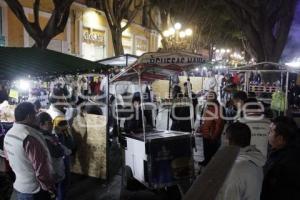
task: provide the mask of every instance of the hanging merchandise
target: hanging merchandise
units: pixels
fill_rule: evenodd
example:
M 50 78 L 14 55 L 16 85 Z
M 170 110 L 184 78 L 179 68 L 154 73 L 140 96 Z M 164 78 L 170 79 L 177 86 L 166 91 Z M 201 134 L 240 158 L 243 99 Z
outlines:
M 285 101 L 285 96 L 284 92 L 280 91 L 278 91 L 272 94 L 271 109 L 274 110 L 283 112 L 287 106 L 286 102 Z

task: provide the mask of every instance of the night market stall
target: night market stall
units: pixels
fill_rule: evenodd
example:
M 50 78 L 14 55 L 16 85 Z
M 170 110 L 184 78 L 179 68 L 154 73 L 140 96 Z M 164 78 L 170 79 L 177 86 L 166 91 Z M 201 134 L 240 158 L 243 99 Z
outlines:
M 150 188 L 155 189 L 163 188 L 178 184 L 183 181 L 188 181 L 192 179 L 194 174 L 193 167 L 194 115 L 193 107 L 191 107 L 192 101 L 191 85 L 187 76 L 188 97 L 184 101 L 178 102 L 160 102 L 149 100 L 147 93 L 143 88 L 143 85 L 150 84 L 157 80 L 169 80 L 175 74 L 179 72 L 187 72 L 197 65 L 199 65 L 205 61 L 201 56 L 183 51 L 175 52 L 148 53 L 144 54 L 132 65 L 126 68 L 110 80 L 110 84 L 117 87 L 125 81 L 129 81 L 133 84 L 138 84 L 139 86 L 135 94 L 130 95 L 122 93 L 121 96 L 125 99 L 127 98 L 132 99 L 133 109 L 137 109 L 141 118 L 137 129 L 121 130 L 120 138 L 120 142 L 125 151 L 124 168 L 123 179 L 125 179 L 126 185 L 130 184 L 130 180 L 134 179 Z M 150 125 L 146 112 L 150 110 L 156 112 L 158 104 L 163 104 L 172 108 L 178 106 L 187 106 L 190 114 L 192 131 L 188 132 L 172 131 L 168 128 L 165 130 L 157 130 L 152 122 Z M 120 106 L 116 100 L 114 107 L 118 123 L 123 119 L 129 120 L 125 113 L 131 112 L 130 109 L 126 110 L 124 106 Z M 137 108 L 135 102 L 140 102 Z
M 73 56 L 49 50 L 43 50 L 35 48 L 14 48 L 0 47 L 0 65 L 1 93 L 5 93 L 4 102 L 0 105 L 1 115 L 1 119 L 0 134 L 3 138 L 5 134 L 14 120 L 13 114 L 15 106 L 19 103 L 25 101 L 29 101 L 33 102 L 37 100 L 40 102 L 41 110 L 43 111 L 49 108 L 49 98 L 54 87 L 64 88 L 67 92 L 66 118 L 71 126 L 73 136 L 77 144 L 76 152 L 72 171 L 79 174 L 105 179 L 109 176 L 107 166 L 108 161 L 107 157 L 109 150 L 107 147 L 108 141 L 106 125 L 108 113 L 106 108 L 107 102 L 106 96 L 102 94 L 100 89 L 101 85 L 99 80 L 107 76 L 110 67 L 105 65 L 93 62 Z M 102 115 L 84 112 L 82 108 L 89 106 L 95 106 L 99 107 L 103 110 Z M 68 110 L 75 114 L 71 117 L 67 116 Z M 92 83 L 96 85 L 92 90 Z M 107 87 L 102 85 L 104 89 Z
M 257 99 L 270 105 L 270 108 L 275 111 L 275 115 L 282 114 L 288 114 L 294 117 L 298 118 L 300 111 L 300 94 L 296 88 L 299 88 L 298 82 L 297 78 L 300 71 L 298 67 L 275 63 L 264 62 L 237 68 L 230 69 L 231 72 L 236 73 L 242 73 L 244 76 L 244 90 L 249 94 L 254 94 L 257 98 Z M 273 82 L 266 81 L 264 77 L 273 77 Z M 253 74 L 259 75 L 258 79 L 253 78 Z

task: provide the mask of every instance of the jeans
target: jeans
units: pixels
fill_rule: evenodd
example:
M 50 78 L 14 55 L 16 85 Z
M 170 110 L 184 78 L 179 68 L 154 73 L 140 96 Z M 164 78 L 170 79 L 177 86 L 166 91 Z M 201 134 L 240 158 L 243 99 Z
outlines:
M 64 200 L 66 196 L 66 179 L 64 179 L 64 180 L 60 182 L 56 185 L 57 187 L 57 193 L 56 200 Z
M 18 200 L 51 200 L 50 194 L 47 191 L 41 190 L 37 193 L 35 194 L 31 194 L 21 193 L 15 190 L 14 191 L 15 199 Z

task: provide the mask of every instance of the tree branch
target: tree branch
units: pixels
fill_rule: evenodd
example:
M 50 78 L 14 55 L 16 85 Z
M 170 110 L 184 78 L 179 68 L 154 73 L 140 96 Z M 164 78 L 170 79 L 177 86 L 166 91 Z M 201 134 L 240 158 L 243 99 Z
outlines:
M 141 2 L 137 7 L 136 6 L 134 10 L 128 18 L 127 24 L 122 28 L 121 27 L 121 32 L 125 31 L 129 26 L 132 22 L 140 10 L 143 6 L 143 1 L 141 1 Z
M 246 1 L 242 0 L 231 0 L 232 3 L 237 5 L 238 6 L 242 9 L 244 10 L 252 16 L 252 17 L 257 18 L 257 13 L 255 9 L 250 6 L 248 6 L 250 5 L 244 2 Z
M 38 25 L 39 27 L 39 12 L 40 4 L 40 0 L 35 0 L 33 7 L 34 17 L 34 23 Z

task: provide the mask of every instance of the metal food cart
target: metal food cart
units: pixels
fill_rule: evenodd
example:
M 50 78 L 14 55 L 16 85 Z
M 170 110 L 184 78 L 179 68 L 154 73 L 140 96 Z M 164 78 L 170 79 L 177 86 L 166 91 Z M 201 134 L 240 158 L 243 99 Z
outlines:
M 145 106 L 142 89 L 142 85 L 146 80 L 148 83 L 160 79 L 164 79 L 169 80 L 170 76 L 175 73 L 188 71 L 192 67 L 198 66 L 205 61 L 201 56 L 182 51 L 180 52 L 152 53 L 147 53 L 143 55 L 132 65 L 128 67 L 111 79 L 110 84 L 115 84 L 119 81 L 128 80 L 139 83 L 139 90 L 141 98 L 141 106 L 143 126 L 143 132 L 134 134 L 122 133 L 120 142 L 125 152 L 125 157 L 124 161 L 128 177 L 128 170 L 132 177 L 149 188 L 154 189 L 163 188 L 177 184 L 183 181 L 190 180 L 194 177 L 193 162 L 193 149 L 194 131 L 190 132 L 181 132 L 165 130 L 146 129 L 144 112 Z M 191 88 L 189 83 L 188 86 L 189 99 L 192 101 Z M 191 126 L 193 131 L 194 124 L 193 114 L 191 114 Z

